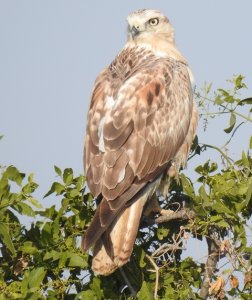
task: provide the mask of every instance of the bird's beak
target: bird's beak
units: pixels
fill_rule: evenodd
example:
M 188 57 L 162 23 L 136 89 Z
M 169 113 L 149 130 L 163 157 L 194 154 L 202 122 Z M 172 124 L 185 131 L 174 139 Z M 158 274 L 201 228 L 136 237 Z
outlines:
M 130 31 L 131 34 L 133 39 L 141 32 L 134 26 L 133 26 Z

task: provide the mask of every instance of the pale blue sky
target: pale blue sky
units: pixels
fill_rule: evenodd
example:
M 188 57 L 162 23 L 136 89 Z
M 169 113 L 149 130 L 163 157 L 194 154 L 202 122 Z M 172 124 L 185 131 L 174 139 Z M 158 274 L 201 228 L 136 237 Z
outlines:
M 5 165 L 13 164 L 26 173 L 35 173 L 35 178 L 41 186 L 36 195 L 40 198 L 46 193 L 55 177 L 53 166 L 56 165 L 62 168 L 72 167 L 77 174 L 82 173 L 82 153 L 85 123 L 91 88 L 97 75 L 114 57 L 120 50 L 126 41 L 126 16 L 135 9 L 144 8 L 152 8 L 159 9 L 167 15 L 175 28 L 177 45 L 189 62 L 194 74 L 196 84 L 199 88 L 205 81 L 214 83 L 215 88 L 226 85 L 225 80 L 231 78 L 233 74 L 242 73 L 247 77 L 246 81 L 251 91 L 252 83 L 252 40 L 251 36 L 252 24 L 252 1 L 248 0 L 235 1 L 227 0 L 183 0 L 170 1 L 166 0 L 144 1 L 107 1 L 25 0 L 0 0 L 0 134 L 4 134 L 4 139 L 0 141 L 0 164 Z M 221 136 L 217 137 L 215 132 L 219 129 L 212 121 L 211 129 L 206 133 L 199 129 L 199 134 L 203 141 L 210 143 L 223 140 Z M 54 198 L 50 197 L 44 204 L 51 205 Z M 243 140 L 241 131 L 237 145 Z

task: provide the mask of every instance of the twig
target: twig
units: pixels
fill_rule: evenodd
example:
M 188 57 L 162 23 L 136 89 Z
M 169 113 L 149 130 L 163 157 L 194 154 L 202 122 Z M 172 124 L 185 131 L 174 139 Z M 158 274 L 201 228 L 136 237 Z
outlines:
M 168 215 L 164 215 L 159 217 L 155 219 L 155 223 L 158 224 L 167 222 L 178 219 L 187 220 L 193 219 L 195 216 L 195 212 L 187 208 L 184 208 L 178 211 L 175 211 L 175 212 Z
M 237 107 L 237 106 L 234 108 L 229 108 L 226 106 L 221 104 L 217 105 L 221 107 L 225 110 L 227 110 L 229 111 L 224 113 L 233 113 L 243 118 L 247 121 L 252 122 L 252 119 L 247 116 L 244 115 L 235 111 L 235 110 Z M 198 98 L 201 98 L 210 102 L 214 104 L 215 104 L 215 101 L 207 97 L 203 96 L 199 93 L 197 94 L 199 95 L 196 94 L 197 97 L 198 95 Z M 208 113 L 209 115 L 212 114 L 217 114 L 215 113 Z
M 232 134 L 229 139 L 221 148 L 225 148 L 231 141 L 236 132 L 240 127 L 242 125 L 246 123 L 244 121 L 242 122 L 238 125 L 237 126 L 233 131 Z
M 221 149 L 212 145 L 207 144 L 203 144 L 204 146 L 210 148 L 214 149 L 220 153 L 226 160 L 230 166 L 233 166 L 233 160 L 226 155 Z
M 158 290 L 159 274 L 159 268 L 154 261 L 152 257 L 146 254 L 146 256 L 154 268 L 154 270 L 152 270 L 156 273 L 155 288 L 154 295 L 154 299 L 157 300 L 158 298 L 157 294 Z
M 167 252 L 171 251 L 173 252 L 177 250 L 185 250 L 185 248 L 178 245 L 179 244 L 173 244 L 165 243 L 163 244 L 156 250 L 155 251 L 152 255 L 153 258 L 159 257 L 161 255 Z M 180 243 L 183 241 L 178 242 Z
M 219 248 L 218 241 L 217 241 L 210 236 L 206 238 L 208 246 L 208 257 L 205 265 L 205 269 L 203 282 L 201 286 L 201 291 L 200 289 L 199 296 L 203 299 L 207 299 L 208 295 L 209 295 L 210 281 L 216 269 L 216 266 L 219 259 Z

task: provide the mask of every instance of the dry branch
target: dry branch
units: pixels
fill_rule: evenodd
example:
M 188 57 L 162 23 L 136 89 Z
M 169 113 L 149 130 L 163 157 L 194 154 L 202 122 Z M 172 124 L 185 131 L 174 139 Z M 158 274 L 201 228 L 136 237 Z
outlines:
M 155 223 L 158 224 L 167 222 L 179 219 L 184 220 L 189 220 L 194 218 L 195 216 L 195 212 L 187 208 L 184 208 L 178 211 L 175 211 L 172 213 L 168 215 L 163 215 L 155 219 Z
M 200 293 L 199 291 L 199 296 L 203 299 L 207 299 L 208 295 L 209 295 L 209 291 L 211 280 L 212 277 L 216 269 L 216 266 L 219 259 L 219 250 L 220 246 L 219 245 L 218 240 L 216 240 L 210 236 L 211 237 L 207 237 L 208 251 L 208 257 L 205 266 L 204 278 L 202 283 Z

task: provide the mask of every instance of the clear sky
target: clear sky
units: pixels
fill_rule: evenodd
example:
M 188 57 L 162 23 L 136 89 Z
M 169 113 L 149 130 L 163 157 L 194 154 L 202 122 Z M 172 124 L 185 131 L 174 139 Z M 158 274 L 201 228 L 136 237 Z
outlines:
M 177 45 L 189 62 L 198 88 L 205 82 L 214 82 L 214 87 L 222 87 L 226 85 L 225 80 L 230 78 L 235 74 L 244 74 L 251 92 L 252 84 L 252 40 L 251 36 L 252 24 L 252 0 L 235 1 L 231 0 L 186 0 L 124 1 L 108 0 L 104 1 L 64 0 L 15 0 L 0 0 L 0 134 L 5 136 L 0 142 L 0 165 L 8 165 L 13 164 L 26 173 L 33 172 L 40 186 L 37 194 L 39 198 L 46 193 L 55 177 L 53 166 L 56 165 L 62 168 L 72 167 L 77 175 L 83 172 L 82 158 L 85 123 L 90 94 L 94 80 L 100 71 L 109 64 L 125 43 L 126 37 L 126 16 L 135 9 L 144 8 L 152 8 L 159 9 L 167 15 L 175 28 Z M 199 129 L 200 138 L 209 143 L 219 138 L 215 133 L 218 128 L 214 127 L 206 133 Z M 52 205 L 53 197 L 45 200 L 44 205 Z

